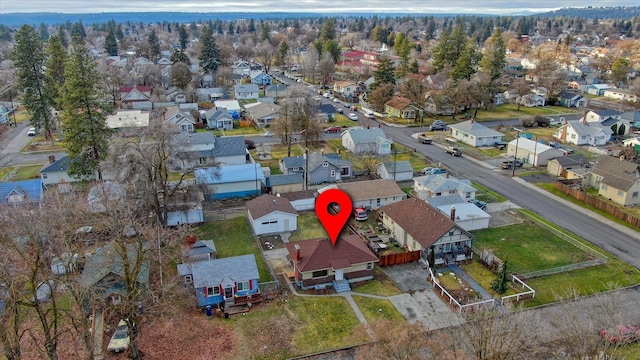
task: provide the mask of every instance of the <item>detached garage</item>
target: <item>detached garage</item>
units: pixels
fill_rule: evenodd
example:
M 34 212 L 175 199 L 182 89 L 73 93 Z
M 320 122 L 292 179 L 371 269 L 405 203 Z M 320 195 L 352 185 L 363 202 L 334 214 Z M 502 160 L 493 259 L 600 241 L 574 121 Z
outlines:
M 290 201 L 285 198 L 268 194 L 265 194 L 246 203 L 248 219 L 255 235 L 270 234 L 297 231 L 297 213 Z

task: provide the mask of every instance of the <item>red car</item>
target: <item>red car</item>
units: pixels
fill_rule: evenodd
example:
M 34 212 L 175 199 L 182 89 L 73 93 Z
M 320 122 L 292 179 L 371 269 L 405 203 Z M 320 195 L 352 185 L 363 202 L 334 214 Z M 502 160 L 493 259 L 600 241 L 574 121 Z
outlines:
M 604 340 L 611 344 L 627 344 L 631 343 L 636 342 L 640 339 L 640 327 L 633 325 L 616 325 L 612 327 L 600 330 L 600 334 Z
M 329 127 L 326 129 L 325 130 L 326 133 L 337 133 L 342 131 L 342 128 L 337 126 L 331 126 L 333 127 Z

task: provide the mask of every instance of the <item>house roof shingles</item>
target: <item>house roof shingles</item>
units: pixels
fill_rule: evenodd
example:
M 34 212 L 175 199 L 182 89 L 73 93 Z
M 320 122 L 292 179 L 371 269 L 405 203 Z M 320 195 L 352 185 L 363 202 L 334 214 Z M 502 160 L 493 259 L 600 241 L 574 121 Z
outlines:
M 326 269 L 343 269 L 353 265 L 378 261 L 377 256 L 371 252 L 363 241 L 356 235 L 338 236 L 334 246 L 328 238 L 314 239 L 302 241 L 285 243 L 288 251 L 287 259 L 295 261 L 296 252 L 295 245 L 300 245 L 300 262 L 297 266 L 301 272 L 305 272 Z
M 380 211 L 390 218 L 410 235 L 424 248 L 428 248 L 432 245 L 439 239 L 450 231 L 458 226 L 450 218 L 420 199 L 413 198 L 408 199 L 381 207 Z
M 270 213 L 277 211 L 297 215 L 296 211 L 288 199 L 269 194 L 265 194 L 261 196 L 251 200 L 246 203 L 246 207 L 251 216 L 254 220 L 262 217 Z
M 473 120 L 469 120 L 460 123 L 454 124 L 449 125 L 450 128 L 461 131 L 468 134 L 471 134 L 478 138 L 485 137 L 500 137 L 505 135 L 492 129 L 485 126 Z
M 232 257 L 198 262 L 187 264 L 179 264 L 190 266 L 193 277 L 193 283 L 195 288 L 200 288 L 218 286 L 226 279 L 230 279 L 236 282 L 248 281 L 260 278 L 254 255 L 250 254 Z
M 411 104 L 411 100 L 407 98 L 399 96 L 393 96 L 390 100 L 385 103 L 385 105 L 394 109 L 402 110 Z
M 402 197 L 406 196 L 394 180 L 390 179 L 378 179 L 374 180 L 353 182 L 339 184 L 338 187 L 349 195 L 353 201 L 381 198 L 392 197 L 398 196 Z
M 592 173 L 597 175 L 602 176 L 602 183 L 627 192 L 636 182 L 640 180 L 640 166 L 635 163 L 608 156 L 600 156 L 597 162 L 592 169 Z

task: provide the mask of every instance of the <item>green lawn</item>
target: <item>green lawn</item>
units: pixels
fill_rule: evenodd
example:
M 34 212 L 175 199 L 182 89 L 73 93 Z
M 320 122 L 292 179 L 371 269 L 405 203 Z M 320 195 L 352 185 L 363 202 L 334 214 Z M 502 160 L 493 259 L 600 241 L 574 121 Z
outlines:
M 529 116 L 543 115 L 544 116 L 550 116 L 572 112 L 572 110 L 563 107 L 555 106 L 549 106 L 540 108 L 538 107 L 529 108 L 521 106 L 519 111 L 516 104 L 506 104 L 497 107 L 490 111 L 482 110 L 484 109 L 479 110 L 475 119 L 479 121 L 488 121 L 513 118 L 517 118 Z M 448 120 L 446 117 L 444 121 Z
M 508 261 L 510 265 L 510 271 L 516 273 L 524 273 L 553 268 L 565 265 L 591 260 L 593 256 L 539 226 L 528 224 L 511 225 L 513 226 L 486 229 L 474 232 L 475 237 L 474 246 L 480 250 L 489 249 L 499 258 Z
M 374 279 L 363 284 L 353 288 L 353 292 L 375 295 L 384 296 L 391 296 L 401 294 L 401 292 L 395 285 L 392 280 L 388 278 L 384 272 L 380 267 L 376 266 L 374 269 Z
M 315 211 L 307 211 L 305 212 L 300 212 L 298 216 L 297 222 L 298 230 L 297 230 L 291 234 L 290 241 L 297 241 L 310 239 L 323 238 L 328 236 L 324 228 L 319 221 L 316 215 Z
M 202 240 L 213 239 L 216 247 L 218 257 L 222 258 L 250 254 L 254 253 L 260 276 L 260 282 L 265 282 L 272 281 L 270 274 L 251 231 L 246 217 L 241 217 L 223 221 L 205 223 L 200 227 Z
M 0 179 L 2 179 L 10 174 L 14 171 L 17 171 L 10 177 L 12 178 L 7 178 L 1 181 L 15 181 L 28 180 L 33 179 L 40 178 L 40 171 L 44 165 L 43 163 L 38 163 L 36 164 L 30 164 L 14 166 L 11 166 L 0 169 Z
M 357 295 L 353 295 L 354 300 L 365 317 L 367 321 L 383 320 L 388 320 L 400 322 L 406 321 L 402 315 L 389 300 L 372 298 Z
M 492 289 L 491 284 L 497 276 L 493 272 L 479 262 L 474 260 L 473 261 L 462 264 L 461 267 L 464 271 L 495 298 L 511 295 L 517 293 L 517 291 L 515 291 L 510 287 L 505 294 L 498 294 Z
M 476 182 L 472 182 L 472 186 L 478 190 L 475 197 L 479 200 L 487 202 L 493 202 L 497 203 L 506 201 L 506 198 L 487 188 L 483 186 Z
M 343 347 L 369 340 L 365 332 L 353 331 L 361 325 L 344 297 L 315 297 L 311 298 L 295 297 L 289 297 L 288 308 L 301 324 L 294 336 L 294 342 L 299 354 L 306 354 Z

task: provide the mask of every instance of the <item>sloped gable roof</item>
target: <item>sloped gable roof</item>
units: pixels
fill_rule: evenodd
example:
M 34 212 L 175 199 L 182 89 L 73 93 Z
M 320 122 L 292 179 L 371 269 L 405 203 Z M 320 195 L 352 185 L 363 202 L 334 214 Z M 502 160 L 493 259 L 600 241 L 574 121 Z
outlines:
M 620 190 L 627 191 L 638 181 L 640 181 L 640 165 L 635 163 L 608 156 L 600 156 L 592 169 L 592 173 L 602 177 L 601 183 L 608 185 Z
M 444 174 L 435 174 L 433 175 L 427 175 L 414 178 L 415 181 L 421 184 L 426 188 L 435 193 L 447 193 L 456 190 L 462 192 L 473 192 L 478 190 L 472 186 L 469 180 L 465 179 L 457 179 L 452 177 L 448 177 Z
M 391 174 L 396 173 L 410 172 L 413 173 L 413 168 L 411 165 L 410 161 L 391 161 L 389 162 L 385 162 L 378 164 L 383 166 L 387 171 L 387 172 Z
M 259 164 L 251 163 L 253 164 L 229 165 L 213 168 L 196 169 L 195 174 L 196 180 L 198 184 L 217 184 L 248 181 L 255 181 L 264 180 L 264 175 Z
M 338 184 L 337 187 L 347 193 L 351 197 L 352 201 L 357 201 L 371 199 L 391 197 L 406 197 L 406 195 L 400 188 L 394 180 L 390 179 L 376 179 L 378 180 L 373 180 L 353 182 Z
M 598 122 L 591 122 L 586 124 L 581 121 L 572 121 L 567 124 L 567 126 L 573 129 L 578 136 L 596 136 L 602 133 L 606 135 L 611 136 L 613 132 L 610 128 L 601 126 Z
M 470 134 L 476 137 L 500 137 L 505 135 L 486 126 L 473 120 L 468 120 L 455 124 L 448 125 L 450 128 L 461 131 L 465 133 Z
M 466 231 L 457 225 L 447 216 L 434 207 L 419 199 L 415 198 L 408 199 L 381 207 L 380 212 L 391 219 L 402 228 L 424 248 L 428 248 L 449 232 L 457 228 L 466 233 Z
M 32 203 L 41 202 L 43 191 L 42 179 L 35 179 L 33 180 L 27 180 L 11 182 L 0 182 L 0 202 L 7 203 L 10 195 L 15 194 L 20 194 L 25 198 L 20 203 Z
M 82 282 L 88 286 L 93 286 L 108 274 L 113 273 L 119 276 L 124 276 L 124 264 L 123 255 L 120 251 L 119 245 L 112 241 L 91 256 L 87 258 L 81 277 Z M 125 247 L 130 266 L 135 266 L 138 259 L 138 245 L 134 243 L 124 245 Z M 141 265 L 141 269 L 136 280 L 140 283 L 149 283 L 149 265 L 147 259 L 143 259 L 143 263 Z M 146 243 L 141 246 L 146 248 Z
M 287 259 L 295 261 L 296 253 L 295 245 L 300 246 L 300 263 L 297 265 L 301 272 L 306 272 L 327 269 L 343 269 L 358 264 L 373 262 L 378 262 L 377 256 L 371 252 L 361 239 L 356 235 L 347 235 L 343 236 L 339 236 L 334 247 L 329 238 L 313 239 L 309 240 L 285 243 L 288 251 Z
M 246 207 L 254 220 L 258 219 L 266 215 L 276 211 L 297 215 L 296 211 L 288 199 L 268 194 L 263 195 L 251 200 L 246 203 Z
M 180 265 L 190 265 L 194 287 L 199 288 L 219 286 L 226 280 L 230 280 L 237 283 L 240 282 L 255 280 L 260 278 L 254 254 L 248 254 L 239 256 L 210 260 Z
M 393 96 L 390 100 L 385 103 L 385 105 L 394 109 L 401 110 L 407 107 L 411 104 L 411 100 L 407 98 L 399 96 Z
M 65 155 L 52 163 L 48 164 L 46 164 L 40 172 L 41 173 L 65 172 L 68 170 L 69 166 L 68 156 Z
M 356 127 L 345 130 L 343 134 L 347 134 L 351 137 L 352 141 L 356 144 L 364 144 L 376 142 L 376 143 L 381 139 L 388 141 L 390 141 L 381 129 L 376 127 L 371 128 Z

